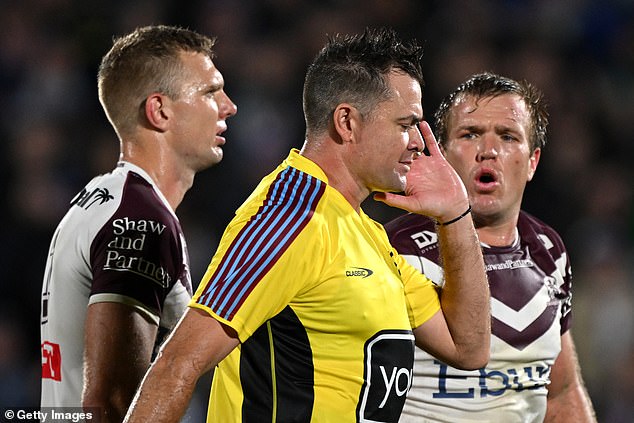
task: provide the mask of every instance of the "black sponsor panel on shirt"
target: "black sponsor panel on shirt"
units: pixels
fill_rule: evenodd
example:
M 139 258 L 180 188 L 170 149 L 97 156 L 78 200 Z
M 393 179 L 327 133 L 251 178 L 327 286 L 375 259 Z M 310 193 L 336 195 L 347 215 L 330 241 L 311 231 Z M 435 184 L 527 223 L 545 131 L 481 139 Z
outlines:
M 411 331 L 394 331 L 386 330 L 378 333 L 366 342 L 364 349 L 364 384 L 361 390 L 357 412 L 358 422 L 397 422 L 401 413 L 407 393 L 411 387 L 413 374 L 414 348 L 414 337 Z

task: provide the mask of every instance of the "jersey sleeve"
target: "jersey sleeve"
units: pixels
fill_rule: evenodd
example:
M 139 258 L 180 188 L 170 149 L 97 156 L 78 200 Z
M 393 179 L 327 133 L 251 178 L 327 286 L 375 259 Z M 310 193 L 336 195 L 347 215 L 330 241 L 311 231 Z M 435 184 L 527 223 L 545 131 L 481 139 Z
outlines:
M 554 295 L 560 302 L 560 309 L 561 316 L 560 320 L 561 334 L 563 334 L 571 328 L 572 324 L 572 271 L 570 258 L 564 243 L 557 231 L 539 219 L 521 210 L 518 224 L 522 232 L 525 232 L 535 237 L 539 241 L 534 243 L 545 250 L 551 262 L 549 272 L 554 278 Z M 542 265 L 546 266 L 545 260 Z
M 152 321 L 158 325 L 166 299 L 177 283 L 184 286 L 175 287 L 181 292 L 190 282 L 189 271 L 186 265 L 184 238 L 177 220 L 161 201 L 149 184 L 136 175 L 129 174 L 120 206 L 95 237 L 91 246 L 90 261 L 92 272 L 92 284 L 89 303 L 118 302 L 131 305 Z M 191 295 L 191 284 L 189 290 Z
M 400 255 L 395 253 L 395 260 L 399 268 L 403 280 L 410 321 L 412 328 L 416 328 L 431 318 L 440 308 L 440 302 L 437 289 L 431 280 L 411 265 Z
M 249 338 L 263 323 L 280 312 L 300 290 L 319 278 L 320 260 L 309 253 L 308 246 L 321 246 L 319 235 L 319 219 L 314 218 L 317 205 L 325 189 L 325 183 L 300 172 L 281 175 L 261 197 L 254 196 L 241 208 L 224 233 L 217 251 L 189 306 L 201 309 L 235 330 L 242 342 Z
M 560 323 L 561 327 L 561 334 L 563 334 L 571 328 L 572 324 L 572 271 L 570 258 L 560 237 L 555 233 L 553 237 L 557 246 L 557 250 L 559 257 L 555 261 L 558 270 L 562 276 L 563 280 L 560 289 L 562 293 L 561 310 L 561 319 Z

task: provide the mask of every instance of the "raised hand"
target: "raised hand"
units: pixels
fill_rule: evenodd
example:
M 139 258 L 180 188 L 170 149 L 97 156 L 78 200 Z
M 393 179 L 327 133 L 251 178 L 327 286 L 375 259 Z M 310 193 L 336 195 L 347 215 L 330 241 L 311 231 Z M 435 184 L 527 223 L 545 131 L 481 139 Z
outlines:
M 414 160 L 408 173 L 404 195 L 400 194 L 379 192 L 374 195 L 375 200 L 415 213 L 429 216 L 440 222 L 446 222 L 458 216 L 468 208 L 469 202 L 465 186 L 456 172 L 444 157 L 441 151 L 428 123 L 424 121 L 418 125 L 430 155 L 421 154 Z

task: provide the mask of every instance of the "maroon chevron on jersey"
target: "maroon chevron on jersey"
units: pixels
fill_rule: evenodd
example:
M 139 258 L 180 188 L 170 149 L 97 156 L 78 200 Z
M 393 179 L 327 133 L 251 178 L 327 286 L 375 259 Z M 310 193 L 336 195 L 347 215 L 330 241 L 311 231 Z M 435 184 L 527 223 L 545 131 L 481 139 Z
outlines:
M 491 354 L 488 367 L 475 371 L 460 371 L 440 362 L 420 349 L 416 350 L 413 386 L 409 393 L 401 421 L 407 423 L 409 418 L 425 416 L 431 421 L 464 422 L 464 410 L 470 411 L 474 421 L 516 421 L 541 422 L 545 413 L 547 388 L 551 367 L 560 351 L 560 336 L 571 327 L 571 270 L 566 250 L 560 237 L 553 229 L 529 214 L 521 211 L 518 223 L 516 241 L 508 247 L 482 246 L 490 286 L 492 323 Z M 434 222 L 421 216 L 405 215 L 387 224 L 386 229 L 395 248 L 411 263 L 442 288 L 443 277 Z

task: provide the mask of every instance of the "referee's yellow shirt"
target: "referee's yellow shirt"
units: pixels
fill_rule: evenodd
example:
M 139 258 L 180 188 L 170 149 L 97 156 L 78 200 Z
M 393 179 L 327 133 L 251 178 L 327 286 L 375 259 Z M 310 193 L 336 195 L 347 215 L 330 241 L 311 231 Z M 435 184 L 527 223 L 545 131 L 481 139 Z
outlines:
M 412 267 L 391 247 L 383 227 L 361 212 L 357 213 L 339 192 L 328 185 L 327 177 L 316 164 L 292 150 L 286 160 L 263 180 L 237 212 L 227 229 L 190 305 L 202 309 L 237 332 L 241 343 L 215 370 L 207 422 L 396 422 L 411 383 L 414 344 L 411 329 L 423 323 L 440 309 L 439 300 L 431 282 Z

